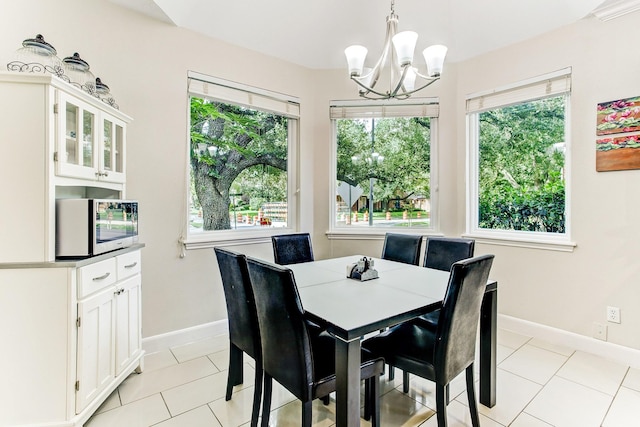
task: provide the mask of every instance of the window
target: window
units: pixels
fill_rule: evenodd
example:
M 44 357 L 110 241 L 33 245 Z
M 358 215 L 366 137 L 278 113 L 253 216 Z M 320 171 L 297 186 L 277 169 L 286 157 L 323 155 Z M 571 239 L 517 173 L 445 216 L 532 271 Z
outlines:
M 568 115 L 571 71 L 567 69 L 505 88 L 482 94 L 473 95 L 467 98 L 467 111 L 469 160 L 468 233 L 474 235 L 528 241 L 567 242 L 569 234 L 567 160 L 569 151 Z
M 436 222 L 434 217 L 435 207 L 434 151 L 438 110 L 437 100 L 427 99 L 413 103 L 408 101 L 370 105 L 358 102 L 335 103 L 330 109 L 334 127 L 335 167 L 335 180 L 333 200 L 333 227 L 335 231 L 371 232 L 371 227 L 399 230 L 414 228 L 425 230 L 433 229 Z
M 223 240 L 230 232 L 238 238 L 237 233 L 244 232 L 243 238 L 250 236 L 266 236 L 278 229 L 295 227 L 297 210 L 293 197 L 296 185 L 295 162 L 298 133 L 299 104 L 294 98 L 189 72 L 190 142 L 189 159 L 188 224 L 188 241 Z

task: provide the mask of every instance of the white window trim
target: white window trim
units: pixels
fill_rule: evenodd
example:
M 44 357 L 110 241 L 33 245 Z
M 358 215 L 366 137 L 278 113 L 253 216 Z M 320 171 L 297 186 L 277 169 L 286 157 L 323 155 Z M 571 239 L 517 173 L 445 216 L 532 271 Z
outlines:
M 477 242 L 507 246 L 530 248 L 571 252 L 577 245 L 571 238 L 571 136 L 570 85 L 571 67 L 489 91 L 472 94 L 467 96 L 467 107 L 477 99 L 482 97 L 495 95 L 499 97 L 512 91 L 531 95 L 535 90 L 531 92 L 526 89 L 551 80 L 567 77 L 569 88 L 556 96 L 565 95 L 565 163 L 564 167 L 565 175 L 565 233 L 556 233 L 482 229 L 478 227 L 478 143 L 478 114 L 489 108 L 482 108 L 482 103 L 475 102 L 476 107 L 467 112 L 466 119 L 466 169 L 467 195 L 466 200 L 467 220 L 465 237 L 474 238 Z M 504 105 L 492 104 L 491 109 L 503 107 L 519 102 L 539 99 L 543 96 L 536 96 L 515 100 L 507 95 L 501 99 L 508 100 Z M 547 89 L 552 85 L 548 84 Z
M 439 203 L 438 132 L 439 98 L 433 97 L 429 98 L 415 98 L 409 101 L 401 101 L 393 100 L 381 102 L 377 102 L 354 100 L 332 101 L 329 107 L 355 107 L 359 108 L 370 107 L 381 112 L 369 114 L 369 117 L 383 117 L 385 108 L 393 109 L 394 105 L 403 108 L 415 107 L 416 111 L 428 111 L 423 108 L 427 108 L 436 116 L 429 116 L 431 120 L 430 144 L 431 166 L 431 199 L 430 226 L 417 228 L 379 227 L 336 227 L 336 221 L 335 202 L 336 198 L 337 134 L 336 117 L 331 117 L 331 161 L 329 177 L 329 208 L 330 228 L 325 234 L 329 240 L 381 240 L 387 232 L 424 235 L 443 236 L 439 231 Z
M 272 235 L 292 233 L 297 231 L 300 207 L 299 202 L 299 158 L 300 126 L 299 122 L 300 106 L 299 98 L 271 91 L 194 72 L 188 71 L 188 82 L 193 84 L 188 85 L 187 98 L 187 106 L 191 96 L 205 97 L 219 101 L 275 113 L 289 118 L 287 178 L 288 208 L 287 227 L 243 230 L 230 230 L 208 231 L 195 234 L 189 234 L 189 209 L 188 196 L 190 192 L 190 125 L 186 126 L 185 192 L 183 196 L 184 206 L 183 230 L 179 242 L 182 248 L 181 256 L 185 256 L 184 249 L 188 250 L 210 248 L 221 245 L 228 246 L 263 243 L 270 243 Z M 187 125 L 190 123 L 190 111 L 187 107 Z

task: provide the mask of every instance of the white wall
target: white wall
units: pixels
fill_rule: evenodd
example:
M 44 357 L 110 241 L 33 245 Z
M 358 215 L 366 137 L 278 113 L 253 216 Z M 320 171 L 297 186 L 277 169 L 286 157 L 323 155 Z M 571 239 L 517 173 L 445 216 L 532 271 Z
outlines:
M 640 348 L 640 263 L 637 256 L 640 251 L 640 222 L 637 215 L 640 210 L 640 192 L 636 189 L 640 179 L 640 170 L 611 172 L 595 172 L 596 107 L 597 103 L 640 95 L 640 55 L 636 54 L 630 29 L 640 25 L 640 13 L 636 13 L 607 22 L 589 18 L 544 36 L 460 64 L 457 95 L 458 145 L 460 152 L 464 146 L 464 95 L 503 85 L 570 66 L 572 70 L 571 121 L 571 214 L 572 240 L 578 244 L 573 253 L 550 252 L 541 250 L 480 245 L 479 251 L 496 253 L 496 262 L 491 274 L 500 281 L 499 309 L 501 313 L 585 335 L 591 336 L 593 321 L 606 323 L 606 305 L 621 307 L 622 324 L 608 323 L 609 341 L 636 349 Z M 464 210 L 464 200 L 459 200 L 459 209 Z
M 5 64 L 22 40 L 40 33 L 57 48 L 62 58 L 76 51 L 91 64 L 92 71 L 110 86 L 123 112 L 134 117 L 128 133 L 128 197 L 141 200 L 143 255 L 143 337 L 149 337 L 226 318 L 226 313 L 213 250 L 191 250 L 183 260 L 179 257 L 178 239 L 184 222 L 187 130 L 186 74 L 191 70 L 300 97 L 301 101 L 301 183 L 302 229 L 313 233 L 315 254 L 319 258 L 357 252 L 378 256 L 383 242 L 326 240 L 328 227 L 331 144 L 328 104 L 329 100 L 356 98 L 356 90 L 343 70 L 310 70 L 242 49 L 139 15 L 103 0 L 0 0 L 3 21 L 0 27 L 0 59 Z M 477 253 L 496 253 L 492 276 L 500 281 L 499 308 L 501 313 L 590 336 L 592 321 L 604 322 L 606 304 L 622 308 L 622 325 L 609 324 L 609 341 L 640 349 L 640 265 L 635 258 L 640 252 L 638 216 L 640 201 L 636 187 L 640 171 L 595 173 L 595 115 L 596 103 L 640 94 L 640 56 L 634 50 L 632 29 L 640 22 L 639 13 L 606 23 L 588 19 L 554 33 L 459 64 L 447 64 L 444 79 L 427 89 L 423 96 L 441 96 L 440 138 L 440 205 L 441 231 L 448 236 L 464 233 L 464 192 L 465 162 L 464 95 L 506 84 L 569 66 L 573 66 L 572 120 L 572 238 L 579 246 L 571 253 L 478 244 Z M 264 258 L 271 257 L 270 244 L 234 248 Z
M 605 23 L 589 18 L 546 35 L 457 64 L 446 64 L 444 79 L 425 90 L 424 96 L 440 96 L 441 105 L 439 141 L 440 202 L 441 231 L 446 235 L 460 235 L 465 232 L 465 95 L 502 86 L 571 66 L 573 85 L 571 100 L 571 211 L 572 240 L 578 244 L 573 253 L 485 244 L 476 245 L 476 254 L 493 253 L 496 257 L 491 276 L 499 281 L 499 313 L 591 337 L 593 321 L 608 324 L 608 341 L 640 350 L 640 220 L 640 193 L 637 189 L 640 178 L 640 170 L 599 173 L 595 171 L 596 103 L 640 95 L 640 56 L 636 51 L 630 29 L 640 25 L 640 12 Z M 352 85 L 343 82 L 345 71 L 324 73 L 326 79 L 316 97 L 316 103 L 323 106 L 329 99 L 352 98 L 355 91 Z M 331 240 L 329 254 L 336 256 L 354 253 L 379 255 L 383 241 L 355 241 Z M 621 307 L 622 324 L 607 323 L 605 313 L 607 305 Z M 329 200 L 321 194 L 316 197 L 316 212 L 329 211 Z M 317 220 L 314 231 L 319 234 L 328 228 L 328 223 L 320 224 Z M 316 177 L 325 192 L 323 172 L 317 167 Z M 316 146 L 316 155 L 321 155 L 325 148 Z M 329 138 L 328 130 L 323 130 L 321 138 Z
M 311 109 L 304 107 L 312 96 L 310 74 L 308 70 L 275 59 L 209 39 L 198 34 L 155 21 L 103 0 L 11 0 L 0 0 L 1 23 L 0 28 L 0 60 L 4 65 L 25 38 L 32 38 L 40 32 L 58 51 L 58 55 L 62 58 L 77 52 L 90 64 L 92 72 L 109 85 L 122 111 L 135 119 L 128 128 L 127 167 L 128 178 L 127 197 L 140 200 L 141 240 L 147 245 L 143 252 L 143 338 L 226 318 L 225 304 L 213 249 L 188 251 L 184 259 L 180 258 L 178 240 L 184 223 L 187 138 L 187 71 L 191 70 L 299 97 L 305 113 L 313 117 Z M 314 170 L 310 152 L 313 121 L 301 120 L 301 161 L 308 172 Z M 302 182 L 301 203 L 304 211 L 311 211 L 311 173 Z M 261 257 L 272 257 L 270 244 L 249 248 L 235 247 Z M 301 227 L 309 227 L 314 213 L 306 212 Z M 17 141 L 0 141 L 1 145 Z

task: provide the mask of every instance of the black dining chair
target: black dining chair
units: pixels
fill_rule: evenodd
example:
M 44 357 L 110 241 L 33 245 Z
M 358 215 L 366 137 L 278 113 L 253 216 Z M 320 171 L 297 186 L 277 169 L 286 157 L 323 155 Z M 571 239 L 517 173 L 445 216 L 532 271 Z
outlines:
M 272 241 L 275 263 L 281 265 L 286 265 L 314 261 L 311 239 L 309 233 L 299 233 L 295 234 L 289 234 L 272 236 Z
M 435 237 L 431 236 L 426 239 L 423 267 L 431 268 L 449 272 L 454 263 L 461 260 L 473 257 L 474 253 L 475 240 L 466 238 Z M 427 327 L 436 328 L 440 314 L 440 310 L 438 309 L 421 316 L 414 320 L 414 322 L 420 322 Z M 403 377 L 403 389 L 408 391 L 408 378 L 406 374 Z M 393 370 L 391 367 L 389 373 L 389 378 L 393 380 Z M 448 401 L 448 388 L 447 390 L 447 403 Z
M 381 258 L 383 259 L 405 263 L 407 264 L 418 265 L 423 236 L 419 235 L 415 235 L 394 233 L 386 233 Z
M 473 257 L 474 253 L 475 240 L 466 238 L 432 237 L 427 237 L 426 242 L 423 266 L 427 268 L 431 268 L 449 272 L 454 263 L 461 260 Z M 418 320 L 435 327 L 439 317 L 439 309 L 420 317 Z
M 406 322 L 392 328 L 381 334 L 365 340 L 361 345 L 375 356 L 384 358 L 386 363 L 402 369 L 406 376 L 411 373 L 435 382 L 436 388 L 436 402 L 438 427 L 447 427 L 446 406 L 446 387 L 462 371 L 466 371 L 466 387 L 472 423 L 473 427 L 479 427 L 479 418 L 475 394 L 473 372 L 477 334 L 481 305 L 494 256 L 489 254 L 478 257 L 462 260 L 453 264 L 438 323 L 436 329 L 423 327 L 418 322 Z
M 422 235 L 415 235 L 395 233 L 386 233 L 383 246 L 381 257 L 383 259 L 415 265 L 419 264 L 420 251 L 423 237 Z M 394 369 L 390 365 L 389 370 L 389 380 L 394 380 Z
M 473 257 L 474 253 L 475 240 L 466 238 L 434 237 L 429 236 L 426 240 L 424 261 L 422 266 L 445 271 L 450 271 L 452 264 L 460 260 Z
M 335 338 L 325 332 L 318 334 L 310 333 L 293 274 L 291 270 L 256 259 L 248 258 L 250 281 L 256 304 L 262 349 L 264 378 L 264 394 L 261 426 L 267 427 L 269 423 L 273 378 L 302 402 L 302 427 L 310 427 L 312 420 L 312 400 L 326 396 L 336 390 L 335 363 Z M 368 382 L 366 389 L 365 414 L 371 414 L 372 426 L 379 427 L 379 396 L 380 388 L 378 378 L 382 371 L 384 361 L 379 358 L 372 358 L 369 353 L 362 351 L 361 378 Z
M 249 281 L 249 274 L 245 255 L 216 247 L 214 249 L 218 263 L 224 291 L 228 316 L 230 348 L 228 378 L 225 399 L 230 400 L 232 396 L 233 386 L 243 383 L 243 353 L 247 354 L 255 360 L 255 379 L 251 426 L 257 426 L 259 412 L 261 401 L 263 375 L 261 349 L 257 315 L 253 295 Z

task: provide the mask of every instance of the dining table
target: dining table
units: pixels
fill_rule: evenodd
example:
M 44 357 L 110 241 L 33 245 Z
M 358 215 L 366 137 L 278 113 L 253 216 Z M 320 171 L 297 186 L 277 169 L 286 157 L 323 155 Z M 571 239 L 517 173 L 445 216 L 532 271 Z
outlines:
M 297 264 L 287 265 L 293 272 L 305 314 L 311 321 L 323 325 L 336 339 L 335 361 L 336 365 L 336 427 L 352 427 L 360 425 L 360 386 L 361 340 L 364 336 L 410 320 L 438 309 L 442 306 L 449 279 L 449 272 L 372 257 L 373 267 L 378 273 L 378 278 L 362 281 L 348 277 L 351 268 L 363 255 L 352 255 Z M 480 314 L 479 365 L 479 402 L 488 407 L 492 407 L 496 404 L 497 284 L 496 280 L 488 280 Z

